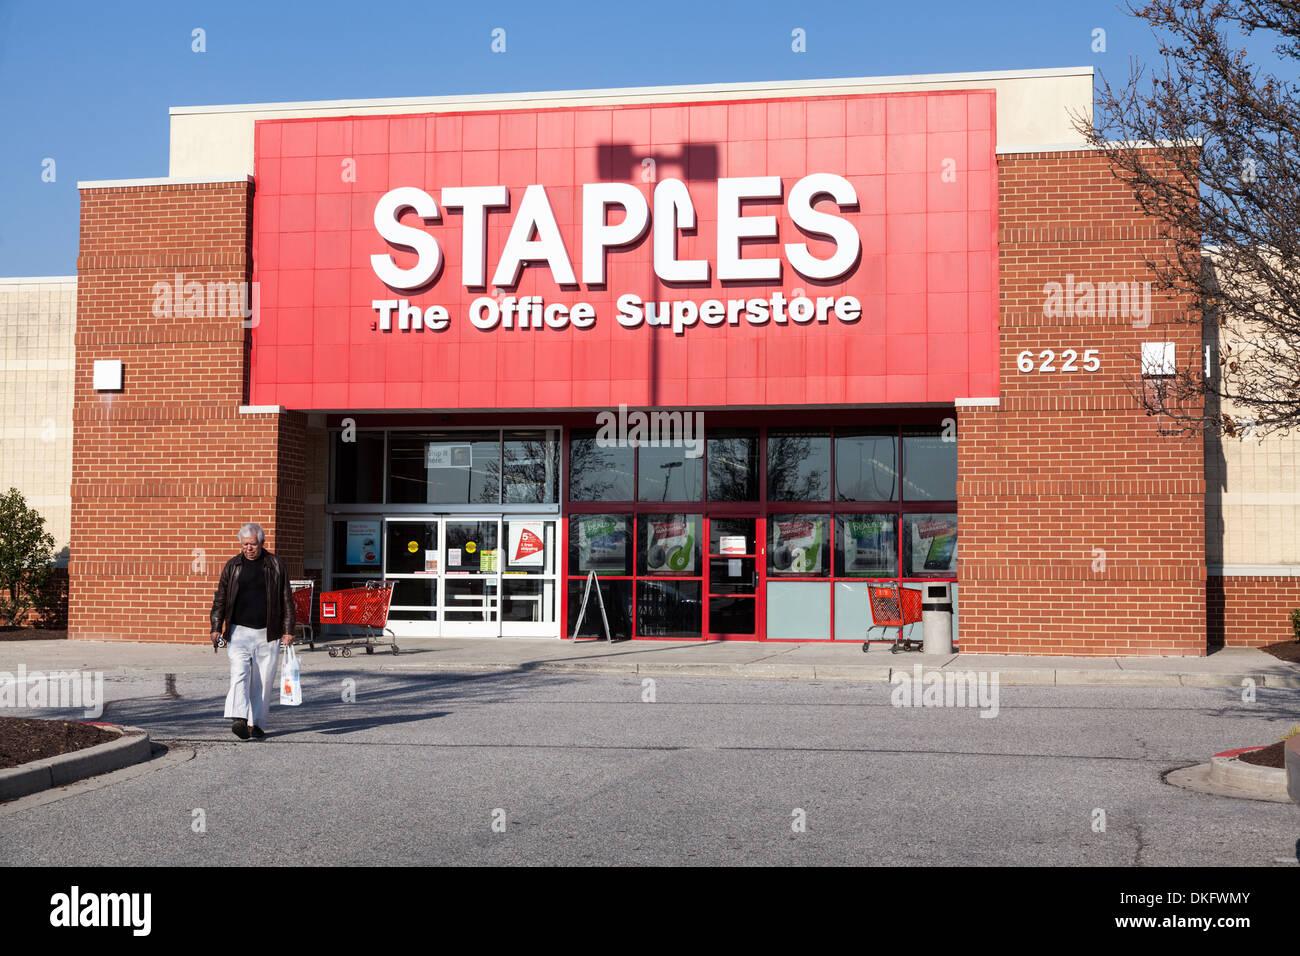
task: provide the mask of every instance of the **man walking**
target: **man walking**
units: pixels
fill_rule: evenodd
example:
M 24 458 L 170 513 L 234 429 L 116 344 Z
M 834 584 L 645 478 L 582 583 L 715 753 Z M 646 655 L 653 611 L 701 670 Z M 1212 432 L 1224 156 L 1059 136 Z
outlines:
M 225 705 L 225 718 L 233 718 L 232 731 L 243 740 L 253 737 L 264 737 L 281 644 L 288 646 L 293 640 L 295 621 L 291 585 L 282 560 L 263 548 L 265 533 L 260 525 L 248 522 L 238 530 L 241 553 L 230 559 L 223 568 L 214 596 L 210 617 L 212 642 L 215 650 L 224 635 L 226 641 L 231 673 L 231 682 Z

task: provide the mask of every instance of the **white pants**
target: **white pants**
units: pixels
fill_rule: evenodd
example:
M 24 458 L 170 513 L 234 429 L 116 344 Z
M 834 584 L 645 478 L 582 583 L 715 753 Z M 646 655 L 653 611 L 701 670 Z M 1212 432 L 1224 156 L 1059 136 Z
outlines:
M 230 663 L 231 681 L 225 705 L 225 718 L 244 718 L 251 724 L 266 730 L 272 693 L 276 686 L 276 672 L 281 644 L 279 640 L 267 641 L 267 630 L 236 626 L 231 629 L 227 651 Z

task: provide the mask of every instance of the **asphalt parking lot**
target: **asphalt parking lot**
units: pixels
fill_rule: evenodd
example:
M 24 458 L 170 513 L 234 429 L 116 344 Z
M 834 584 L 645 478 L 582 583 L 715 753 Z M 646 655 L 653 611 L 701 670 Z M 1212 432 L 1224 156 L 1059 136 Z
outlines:
M 267 740 L 240 742 L 220 716 L 226 681 L 213 673 L 110 676 L 104 720 L 145 727 L 167 751 L 151 762 L 0 808 L 0 863 L 8 865 L 449 864 L 1054 864 L 1295 866 L 1300 815 L 1295 806 L 1195 794 L 1165 784 L 1161 775 L 1230 747 L 1271 741 L 1289 729 L 1300 706 L 1297 689 L 1262 689 L 1251 705 L 1233 688 L 1151 687 L 1003 687 L 997 717 L 981 718 L 977 709 L 892 707 L 890 685 L 875 683 L 716 679 L 532 672 L 370 672 L 316 658 L 305 671 L 302 707 L 273 707 Z

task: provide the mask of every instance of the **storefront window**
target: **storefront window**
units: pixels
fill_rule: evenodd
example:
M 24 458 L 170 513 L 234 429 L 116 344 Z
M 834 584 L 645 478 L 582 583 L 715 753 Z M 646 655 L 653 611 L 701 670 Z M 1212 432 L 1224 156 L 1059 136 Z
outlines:
M 500 502 L 501 447 L 499 432 L 416 432 L 394 431 L 389 434 L 389 503 L 470 504 L 496 504 Z
M 598 585 L 612 639 L 629 639 L 633 632 L 633 580 L 598 580 Z M 605 637 L 595 586 L 591 590 L 580 627 L 578 618 L 587 584 L 584 579 L 569 579 L 567 590 L 567 613 L 566 634 L 590 637 Z
M 708 500 L 734 502 L 759 500 L 759 442 L 757 429 L 738 430 L 712 430 L 708 432 L 707 444 L 708 470 Z
M 888 434 L 837 430 L 835 440 L 836 495 L 839 501 L 896 501 L 898 497 L 897 436 L 892 433 Z
M 943 438 L 940 432 L 932 430 L 924 432 L 910 431 L 904 433 L 903 442 L 904 475 L 903 488 L 903 500 L 929 500 L 952 501 L 956 499 L 957 463 L 957 445 L 955 440 Z
M 558 499 L 559 446 L 557 431 L 508 431 L 504 432 L 503 455 L 503 501 L 508 504 L 523 503 L 555 503 Z
M 840 515 L 836 516 L 836 536 L 835 577 L 893 577 L 897 572 L 898 565 L 897 544 L 897 514 L 884 514 Z
M 573 430 L 570 439 L 570 499 L 574 501 L 633 501 L 634 448 L 622 446 L 602 446 L 597 443 L 595 430 Z
M 329 496 L 330 503 L 381 503 L 383 498 L 384 433 L 380 431 L 331 432 Z
M 940 514 L 903 514 L 903 577 L 955 577 L 957 569 L 957 515 L 950 513 Z
M 768 543 L 767 566 L 768 574 L 773 576 L 828 577 L 830 569 L 830 521 L 828 515 L 802 514 L 771 515 L 768 520 Z
M 768 499 L 774 501 L 828 501 L 830 497 L 830 474 L 831 440 L 828 431 L 773 430 L 768 433 Z
M 702 636 L 701 582 L 672 580 L 667 581 L 641 580 L 636 582 L 637 604 L 637 631 L 643 637 L 664 637 L 697 638 Z
M 638 450 L 638 501 L 649 502 L 699 501 L 702 497 L 703 475 L 703 457 L 687 457 L 689 449 L 681 447 L 654 447 L 643 445 Z
M 381 519 L 376 516 L 352 520 L 333 520 L 332 547 L 332 567 L 335 574 L 372 574 L 379 577 L 381 570 Z
M 702 551 L 701 546 L 702 516 L 697 514 L 642 514 L 638 520 L 638 574 L 686 577 L 699 577 L 702 573 Z
M 900 429 L 868 424 L 850 427 L 709 429 L 704 460 L 686 458 L 684 449 L 599 447 L 595 429 L 571 433 L 571 500 L 611 502 L 601 514 L 570 513 L 567 575 L 570 600 L 579 600 L 584 578 L 593 570 L 601 576 L 609 599 L 639 637 L 764 636 L 770 639 L 864 639 L 870 620 L 866 588 L 870 582 L 956 578 L 955 447 L 936 429 Z M 664 514 L 651 509 L 661 502 L 683 502 Z M 726 502 L 753 502 L 762 506 L 729 508 Z M 583 633 L 593 633 L 590 611 Z
M 628 514 L 573 514 L 569 520 L 569 574 L 586 576 L 592 570 L 600 574 L 632 576 L 631 548 L 632 516 Z

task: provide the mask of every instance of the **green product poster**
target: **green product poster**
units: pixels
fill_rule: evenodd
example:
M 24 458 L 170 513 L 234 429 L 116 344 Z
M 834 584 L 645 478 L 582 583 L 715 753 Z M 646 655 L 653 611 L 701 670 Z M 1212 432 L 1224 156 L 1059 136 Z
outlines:
M 648 529 L 647 540 L 646 565 L 648 572 L 655 572 L 687 575 L 695 572 L 694 546 L 697 539 L 694 516 L 678 515 L 646 516 L 642 518 Z
M 621 516 L 597 515 L 580 515 L 572 518 L 578 529 L 579 571 L 585 574 L 589 570 L 623 572 L 627 563 L 628 534 L 625 519 Z

